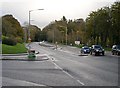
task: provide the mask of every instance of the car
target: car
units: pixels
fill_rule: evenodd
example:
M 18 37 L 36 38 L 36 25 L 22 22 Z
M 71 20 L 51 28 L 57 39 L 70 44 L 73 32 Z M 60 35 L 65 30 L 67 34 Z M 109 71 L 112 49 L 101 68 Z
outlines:
M 101 55 L 102 53 L 103 57 L 105 52 L 101 45 L 92 45 L 90 52 L 91 56 L 93 53 L 96 57 L 96 55 Z
M 82 55 L 83 54 L 89 54 L 90 52 L 90 48 L 87 46 L 83 46 L 80 51 Z
M 120 55 L 120 45 L 113 45 L 112 48 L 112 55 Z

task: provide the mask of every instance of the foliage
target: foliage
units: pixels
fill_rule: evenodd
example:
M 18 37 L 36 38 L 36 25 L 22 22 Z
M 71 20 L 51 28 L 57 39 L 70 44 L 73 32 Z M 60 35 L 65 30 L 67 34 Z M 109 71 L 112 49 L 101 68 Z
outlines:
M 120 2 L 116 2 L 110 7 L 106 7 L 99 9 L 96 11 L 94 11 L 90 13 L 88 18 L 86 20 L 86 31 L 87 39 L 89 44 L 100 44 L 104 46 L 110 45 L 111 47 L 114 44 L 119 44 L 120 42 L 120 26 L 119 28 L 120 20 L 120 15 L 119 17 L 120 9 Z
M 27 50 L 24 45 L 25 44 L 22 44 L 18 43 L 17 45 L 13 46 L 8 45 L 4 44 L 2 44 L 2 53 L 5 54 L 13 54 L 22 53 L 26 53 L 27 51 Z
M 84 23 L 83 19 L 78 19 L 73 21 L 71 20 L 67 21 L 67 19 L 65 17 L 64 15 L 62 19 L 57 21 L 56 19 L 55 22 L 52 22 L 43 29 L 43 30 L 46 34 L 47 41 L 55 43 L 57 41 L 59 43 L 65 43 L 66 41 L 66 30 L 67 32 L 67 43 L 70 44 L 72 43 L 73 45 L 75 40 L 80 40 L 81 42 L 85 42 L 85 40 L 83 36 L 84 35 L 85 27 L 84 28 L 85 22 Z
M 18 37 L 15 38 L 15 39 L 17 43 L 23 43 L 23 42 L 22 38 Z
M 63 43 L 65 43 L 66 37 L 66 27 L 67 29 L 67 40 L 68 44 L 74 44 L 75 39 L 76 40 L 79 40 L 81 43 L 90 45 L 95 44 L 101 44 L 103 46 L 112 46 L 114 44 L 119 44 L 120 42 L 120 25 L 119 27 L 120 21 L 120 2 L 118 1 L 117 1 L 109 7 L 105 7 L 101 8 L 96 11 L 92 11 L 86 19 L 85 21 L 82 19 L 77 19 L 73 21 L 74 20 L 67 20 L 65 16 L 60 20 L 52 22 L 43 29 L 44 32 L 46 36 L 46 40 L 53 42 L 55 41 Z M 60 32 L 59 33 L 59 34 L 55 32 L 56 31 Z M 54 39 L 53 37 L 54 35 Z
M 64 15 L 61 19 L 62 20 L 56 20 L 50 23 L 45 27 L 44 27 L 42 31 L 41 30 L 41 29 L 34 25 L 30 25 L 29 29 L 30 31 L 30 36 L 33 42 L 34 41 L 43 41 L 43 40 L 55 43 L 56 42 L 64 44 L 66 41 L 66 36 L 67 38 L 67 43 L 69 44 L 73 44 L 74 46 L 74 41 L 79 40 L 82 44 L 86 44 L 90 45 L 95 44 L 100 44 L 105 47 L 106 46 L 111 46 L 114 44 L 119 44 L 120 42 L 120 25 L 119 27 L 120 21 L 120 3 L 119 1 L 115 1 L 110 7 L 105 7 L 97 9 L 99 10 L 93 11 L 92 11 L 86 19 L 85 22 L 82 18 L 73 20 L 69 19 L 68 21 Z M 2 17 L 2 29 L 3 35 L 9 38 L 16 38 L 15 40 L 20 43 L 22 42 L 24 34 L 22 29 L 18 21 L 11 15 L 6 15 Z M 27 29 L 26 34 L 28 35 L 28 24 L 26 23 L 23 24 L 27 25 Z M 28 36 L 26 37 L 28 38 Z
M 34 25 L 30 25 L 30 36 L 32 41 L 40 41 L 40 37 L 41 29 Z
M 17 20 L 18 19 L 16 19 L 11 15 L 4 15 L 6 16 L 2 16 L 2 33 L 3 35 L 11 38 L 12 36 L 12 38 L 17 37 L 21 38 L 22 40 L 24 36 L 23 30 L 20 24 Z
M 2 37 L 3 38 L 2 41 L 3 44 L 12 45 L 13 46 L 17 44 L 15 39 L 14 38 Z

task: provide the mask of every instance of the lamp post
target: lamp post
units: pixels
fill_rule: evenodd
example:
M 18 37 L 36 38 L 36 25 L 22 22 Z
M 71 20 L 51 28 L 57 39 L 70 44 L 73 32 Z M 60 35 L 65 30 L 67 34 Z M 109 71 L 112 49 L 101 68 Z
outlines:
M 43 10 L 45 9 L 36 9 L 34 10 L 29 10 L 29 20 L 28 33 L 28 38 L 29 44 L 31 42 L 30 33 L 30 28 L 31 22 L 30 24 L 31 19 L 30 21 L 31 18 L 30 15 L 32 11 Z

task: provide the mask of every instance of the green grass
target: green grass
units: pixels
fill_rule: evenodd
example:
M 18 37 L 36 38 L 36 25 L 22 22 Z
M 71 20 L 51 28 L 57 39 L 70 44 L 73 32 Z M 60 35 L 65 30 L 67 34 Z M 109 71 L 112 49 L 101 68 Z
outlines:
M 80 44 L 81 45 L 74 45 L 75 47 L 82 48 L 84 46 Z
M 25 44 L 22 44 L 18 43 L 17 45 L 13 46 L 2 44 L 2 54 L 13 54 L 22 53 L 26 53 L 27 51 L 27 50 L 24 45 Z
M 111 48 L 105 48 L 107 47 L 103 48 L 106 50 L 104 51 L 111 51 L 113 49 Z

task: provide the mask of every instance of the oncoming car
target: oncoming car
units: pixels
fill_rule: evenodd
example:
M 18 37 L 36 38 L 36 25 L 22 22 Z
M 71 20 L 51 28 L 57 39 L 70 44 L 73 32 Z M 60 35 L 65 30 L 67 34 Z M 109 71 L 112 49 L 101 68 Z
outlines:
M 97 55 L 101 55 L 102 53 L 103 57 L 105 52 L 104 49 L 101 47 L 103 46 L 97 45 L 92 45 L 90 54 L 92 55 L 94 52 L 95 57 Z
M 120 55 L 120 45 L 113 45 L 112 48 L 112 55 Z
M 89 54 L 90 52 L 90 48 L 87 46 L 83 46 L 80 51 L 82 55 L 83 54 Z

